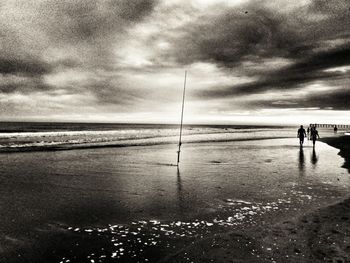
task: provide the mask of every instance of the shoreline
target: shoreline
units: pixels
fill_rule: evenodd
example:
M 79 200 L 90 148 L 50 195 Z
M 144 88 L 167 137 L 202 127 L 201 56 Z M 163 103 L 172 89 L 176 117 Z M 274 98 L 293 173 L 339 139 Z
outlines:
M 154 142 L 145 142 L 145 139 L 139 139 L 140 142 L 137 143 L 125 141 L 113 142 L 101 144 L 65 144 L 50 146 L 32 146 L 17 148 L 6 148 L 0 149 L 0 154 L 22 153 L 33 152 L 50 152 L 82 150 L 92 149 L 109 148 L 139 147 L 169 145 L 176 145 L 179 143 L 174 141 Z M 211 143 L 216 143 L 229 142 L 252 141 L 260 140 L 283 139 L 287 139 L 291 137 L 281 136 L 279 137 L 272 137 L 250 138 L 237 138 L 227 139 L 227 138 L 207 140 L 200 140 L 186 141 L 186 144 Z M 150 138 L 146 138 L 147 141 Z M 223 133 L 217 133 L 220 134 L 225 134 Z
M 287 220 L 283 220 L 279 222 L 256 227 L 240 231 L 234 231 L 209 238 L 205 240 L 201 240 L 185 249 L 176 253 L 162 262 L 179 262 L 185 255 L 198 260 L 198 262 L 268 262 L 350 262 L 350 197 L 347 197 L 341 201 L 316 209 L 304 215 L 299 215 Z M 350 136 L 342 136 L 338 137 L 327 137 L 320 139 L 320 141 L 340 150 L 339 155 L 344 158 L 345 162 L 342 167 L 347 169 L 350 174 Z

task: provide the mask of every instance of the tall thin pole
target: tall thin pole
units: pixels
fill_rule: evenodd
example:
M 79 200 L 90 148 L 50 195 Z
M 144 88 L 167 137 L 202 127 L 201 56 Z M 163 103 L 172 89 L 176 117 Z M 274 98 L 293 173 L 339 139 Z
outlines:
M 187 75 L 187 71 L 185 71 L 184 84 L 183 94 L 182 103 L 181 120 L 180 127 L 180 131 L 178 147 L 177 156 L 177 166 L 179 165 L 180 159 L 180 152 L 181 144 L 182 134 L 183 120 L 184 106 L 185 98 L 186 82 Z

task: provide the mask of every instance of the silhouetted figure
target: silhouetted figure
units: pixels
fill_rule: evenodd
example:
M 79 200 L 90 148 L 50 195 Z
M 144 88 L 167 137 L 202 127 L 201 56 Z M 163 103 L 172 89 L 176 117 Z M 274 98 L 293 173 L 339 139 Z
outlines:
M 313 142 L 313 147 L 315 147 L 315 143 L 318 137 L 319 139 L 320 137 L 316 128 L 316 124 L 315 126 L 311 128 L 310 133 L 311 133 L 310 135 L 311 139 Z
M 307 139 L 309 140 L 310 127 L 308 127 L 307 130 Z
M 338 129 L 336 124 L 334 127 L 334 134 L 335 132 L 336 134 Z
M 301 148 L 304 142 L 304 137 L 307 136 L 304 127 L 303 129 L 303 125 L 301 125 L 297 132 L 297 136 L 299 139 L 300 144 Z

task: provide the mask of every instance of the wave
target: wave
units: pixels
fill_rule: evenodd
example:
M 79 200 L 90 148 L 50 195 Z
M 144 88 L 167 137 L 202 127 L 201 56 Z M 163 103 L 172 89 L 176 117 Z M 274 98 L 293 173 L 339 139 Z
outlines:
M 149 137 L 126 139 L 116 139 L 111 138 L 107 139 L 101 138 L 96 139 L 91 138 L 87 139 L 67 140 L 61 141 L 46 141 L 24 142 L 18 142 L 20 143 L 13 142 L 9 144 L 0 144 L 0 152 L 16 152 L 39 151 L 54 151 L 95 148 L 110 147 L 122 147 L 143 146 L 147 146 L 167 144 L 178 144 L 178 136 L 149 136 Z M 247 135 L 247 133 L 224 133 L 196 134 L 184 135 L 182 142 L 185 143 L 198 143 L 223 142 L 253 140 L 284 138 L 291 137 L 286 135 L 278 136 L 262 132 Z
M 135 129 L 125 129 L 121 130 L 113 130 L 103 131 L 99 130 L 79 131 L 56 131 L 34 132 L 0 132 L 0 139 L 19 138 L 42 137 L 60 137 L 83 136 L 118 136 L 137 137 L 141 137 L 146 134 L 157 134 L 157 136 L 161 136 L 161 134 L 164 136 L 175 135 L 179 133 L 178 129 L 141 129 L 143 130 Z M 263 131 L 266 131 L 266 129 L 246 129 L 224 128 L 188 128 L 183 130 L 183 134 L 205 134 L 230 133 L 251 133 Z

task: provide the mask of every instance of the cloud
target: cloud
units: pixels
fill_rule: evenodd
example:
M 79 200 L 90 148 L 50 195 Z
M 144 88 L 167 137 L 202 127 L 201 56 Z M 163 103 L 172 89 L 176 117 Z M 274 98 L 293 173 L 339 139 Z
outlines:
M 85 96 L 90 109 L 95 108 L 97 113 L 101 111 L 148 114 L 167 111 L 166 117 L 177 102 L 182 86 L 184 68 L 189 69 L 189 86 L 187 100 L 193 111 L 221 112 L 247 111 L 268 108 L 278 109 L 310 106 L 321 108 L 347 110 L 342 96 L 348 97 L 348 68 L 350 64 L 350 2 L 346 0 L 303 0 L 299 1 L 281 0 L 269 1 L 265 0 L 213 1 L 183 0 L 162 1 L 154 0 L 61 0 L 5 0 L 0 3 L 0 94 L 3 100 L 11 97 L 11 103 L 7 104 L 7 114 L 11 113 L 11 104 L 20 113 L 20 102 L 16 103 L 14 98 L 31 101 L 51 97 L 56 110 L 79 112 L 79 107 L 73 107 L 77 99 Z M 321 82 L 325 89 L 319 94 L 309 86 Z M 41 113 L 51 115 L 50 107 Z M 40 112 L 40 103 L 33 108 Z M 320 94 L 330 97 L 327 102 Z M 293 98 L 293 91 L 299 94 Z M 283 97 L 287 91 L 289 96 Z
M 287 56 L 294 52 L 296 44 L 300 42 L 298 34 L 292 30 L 288 22 L 284 22 L 284 18 L 275 13 L 271 10 L 265 9 L 260 9 L 249 5 L 245 7 L 234 8 L 213 13 L 214 14 L 205 15 L 179 29 L 181 38 L 177 38 L 177 33 L 173 36 L 175 43 L 173 52 L 178 62 L 184 64 L 189 64 L 200 61 L 203 61 L 216 63 L 223 67 L 231 68 L 236 66 L 246 59 L 252 58 L 281 57 Z
M 306 97 L 303 101 L 299 102 L 299 104 L 310 107 L 319 107 L 324 109 L 345 110 L 350 110 L 350 104 L 349 106 L 350 97 L 350 90 L 341 90 L 343 91 L 335 92 L 329 91 L 329 92 L 312 96 Z
M 320 109 L 329 110 L 350 111 L 349 99 L 350 100 L 350 89 L 339 89 L 337 90 L 330 90 L 322 92 L 313 93 L 306 95 L 302 97 L 294 98 L 288 98 L 279 100 L 275 100 L 272 96 L 270 99 L 258 100 L 254 100 L 246 103 L 252 108 L 277 109 L 283 109 L 287 108 L 291 109 L 306 108 L 316 108 Z
M 103 97 L 107 90 L 119 91 L 105 83 L 109 80 L 103 80 L 97 85 L 93 84 L 87 85 L 82 82 L 76 82 L 72 85 L 61 86 L 45 81 L 54 75 L 63 75 L 71 69 L 88 74 L 94 79 L 99 77 L 99 72 L 113 70 L 115 63 L 115 51 L 114 46 L 126 40 L 128 36 L 128 30 L 140 22 L 153 11 L 157 1 L 151 0 L 130 1 L 126 0 L 116 1 L 69 0 L 59 1 L 50 0 L 46 1 L 22 1 L 5 1 L 1 2 L 0 14 L 2 18 L 0 24 L 0 75 L 0 92 L 8 93 L 17 92 L 23 92 L 27 94 L 36 90 L 40 91 L 44 90 L 65 89 L 70 92 L 80 93 L 85 89 L 95 93 L 97 97 Z M 64 78 L 70 77 L 68 73 Z
M 307 57 L 296 62 L 291 65 L 273 71 L 269 73 L 265 73 L 259 76 L 259 80 L 244 84 L 216 90 L 212 89 L 198 92 L 200 97 L 210 98 L 214 98 L 226 96 L 240 96 L 246 94 L 262 93 L 268 90 L 280 89 L 278 90 L 294 89 L 300 87 L 300 86 L 316 80 L 330 80 L 344 75 L 343 72 L 326 70 L 334 67 L 338 67 L 350 64 L 350 45 L 346 45 L 334 50 L 318 52 L 309 57 Z
M 265 58 L 282 57 L 294 59 L 312 55 L 319 49 L 330 48 L 330 43 L 325 41 L 348 39 L 348 32 L 350 3 L 345 0 L 339 0 L 327 4 L 323 1 L 315 0 L 308 5 L 296 6 L 292 9 L 284 8 L 282 0 L 279 9 L 274 8 L 276 3 L 270 5 L 268 1 L 251 1 L 238 7 L 226 8 L 214 8 L 181 27 L 171 37 L 175 42 L 173 51 L 179 62 L 186 64 L 204 60 L 220 64 L 225 67 L 232 67 L 246 60 L 254 60 L 259 61 Z
M 345 0 L 337 0 L 331 3 L 323 0 L 309 0 L 290 5 L 288 1 L 279 1 L 276 10 L 276 2 L 264 1 L 247 1 L 237 6 L 223 8 L 222 3 L 216 6 L 212 6 L 200 15 L 194 15 L 193 19 L 177 28 L 168 34 L 168 42 L 171 43 L 164 56 L 171 56 L 173 61 L 179 65 L 190 67 L 193 63 L 200 63 L 215 64 L 224 74 L 252 80 L 241 83 L 234 81 L 230 84 L 218 81 L 211 86 L 198 89 L 192 92 L 193 98 L 205 102 L 211 100 L 221 100 L 224 108 L 235 107 L 228 98 L 239 98 L 241 103 L 237 102 L 240 108 L 258 107 L 291 108 L 298 104 L 306 108 L 308 104 L 321 108 L 347 109 L 345 105 L 334 89 L 346 91 L 348 87 L 344 80 L 348 79 L 346 67 L 350 65 L 350 36 L 348 30 L 350 23 L 350 2 Z M 275 94 L 307 88 L 309 84 L 320 82 L 330 83 L 328 92 L 331 99 L 327 102 L 323 97 L 311 90 L 305 95 L 281 101 L 278 96 L 267 103 L 264 97 L 265 93 L 274 92 Z M 249 96 L 255 96 L 255 105 L 249 103 Z
M 19 61 L 24 61 L 28 64 L 38 65 L 41 60 L 52 64 L 58 61 L 69 61 L 73 64 L 86 67 L 98 65 L 103 66 L 112 62 L 109 58 L 113 57 L 113 45 L 125 40 L 129 28 L 138 23 L 145 17 L 151 13 L 156 3 L 154 0 L 126 1 L 128 0 L 114 1 L 70 0 L 60 1 L 51 0 L 47 1 L 5 1 L 2 5 L 0 12 L 2 19 L 0 33 L 3 37 L 1 41 L 0 53 L 3 60 L 16 61 L 21 68 Z M 41 70 L 39 72 L 46 73 Z
M 52 68 L 49 64 L 41 61 L 37 61 L 34 59 L 26 61 L 19 58 L 5 58 L 1 59 L 0 57 L 0 74 L 22 74 L 31 76 L 42 75 L 50 73 L 50 72 Z

